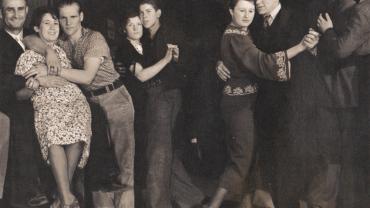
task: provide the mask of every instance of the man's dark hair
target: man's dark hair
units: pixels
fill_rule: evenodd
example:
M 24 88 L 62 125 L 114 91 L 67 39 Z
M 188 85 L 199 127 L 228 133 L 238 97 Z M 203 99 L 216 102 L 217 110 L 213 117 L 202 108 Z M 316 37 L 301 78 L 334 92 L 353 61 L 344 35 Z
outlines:
M 162 8 L 161 5 L 160 0 L 142 0 L 139 5 L 148 4 L 152 5 L 155 10 L 161 9 Z
M 78 12 L 81 13 L 82 11 L 82 5 L 80 1 L 76 0 L 63 0 L 59 1 L 56 5 L 57 10 L 58 8 L 58 14 L 59 16 L 59 11 L 62 7 L 67 6 L 69 6 L 75 4 L 78 6 L 79 10 Z
M 32 15 L 30 25 L 33 29 L 34 26 L 36 26 L 38 27 L 41 23 L 44 16 L 44 15 L 49 14 L 53 17 L 53 19 L 58 20 L 56 10 L 49 7 L 37 7 L 39 8 L 35 9 Z

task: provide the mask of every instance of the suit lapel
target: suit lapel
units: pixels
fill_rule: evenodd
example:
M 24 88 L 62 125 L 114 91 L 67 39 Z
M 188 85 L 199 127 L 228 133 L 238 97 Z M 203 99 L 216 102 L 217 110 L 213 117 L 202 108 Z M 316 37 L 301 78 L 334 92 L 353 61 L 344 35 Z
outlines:
M 280 28 L 286 28 L 289 26 L 285 25 L 290 23 L 288 22 L 292 22 L 289 19 L 291 15 L 290 14 L 286 9 L 282 7 L 281 9 L 275 18 L 269 29 L 272 32 L 270 33 L 280 32 L 278 31 L 282 29 Z
M 15 52 L 17 55 L 22 53 L 24 52 L 22 47 L 17 43 L 17 41 L 12 38 L 5 30 L 1 30 L 1 37 L 2 35 L 4 39 L 3 44 L 7 45 L 9 47 L 5 47 L 8 49 L 6 50 L 11 50 L 11 52 Z

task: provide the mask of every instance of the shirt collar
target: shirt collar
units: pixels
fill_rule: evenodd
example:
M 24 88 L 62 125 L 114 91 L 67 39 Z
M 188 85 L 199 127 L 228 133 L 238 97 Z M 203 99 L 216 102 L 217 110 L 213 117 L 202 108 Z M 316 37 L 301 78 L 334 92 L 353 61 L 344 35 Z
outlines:
M 90 29 L 83 27 L 82 28 L 81 36 L 79 40 L 81 40 L 81 38 L 83 38 L 90 30 Z M 60 39 L 64 41 L 68 41 L 69 40 L 68 35 L 67 36 L 64 32 L 60 37 Z
M 19 39 L 19 41 L 23 40 L 23 30 L 18 34 L 16 35 L 5 29 L 5 30 L 14 40 L 18 41 Z
M 280 2 L 270 13 L 269 15 L 272 17 L 272 21 L 274 21 L 274 20 L 278 14 L 282 7 Z

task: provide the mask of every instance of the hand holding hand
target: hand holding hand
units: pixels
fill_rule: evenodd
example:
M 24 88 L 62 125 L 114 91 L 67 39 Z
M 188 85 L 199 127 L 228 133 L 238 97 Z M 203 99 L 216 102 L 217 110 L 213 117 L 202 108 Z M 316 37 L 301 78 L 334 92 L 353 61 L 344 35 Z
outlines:
M 176 62 L 178 62 L 179 58 L 179 54 L 180 52 L 178 46 L 179 45 L 168 44 L 168 47 L 172 49 L 173 60 Z
M 40 83 L 34 78 L 33 77 L 29 78 L 26 82 L 26 87 L 30 89 L 35 90 L 40 86 Z
M 222 61 L 218 61 L 217 64 L 216 68 L 217 74 L 221 80 L 225 81 L 230 78 L 230 72 L 223 63 Z
M 301 43 L 302 43 L 305 48 L 308 49 L 308 50 L 313 48 L 318 44 L 319 40 L 319 36 L 320 36 L 318 32 L 315 31 L 311 28 L 310 27 L 309 33 L 305 35 Z
M 172 44 L 167 44 L 167 49 L 164 59 L 166 62 L 167 63 L 168 63 L 172 60 L 173 56 L 173 54 L 174 48 L 170 45 Z
M 317 26 L 320 32 L 325 33 L 328 29 L 333 28 L 333 24 L 331 19 L 328 13 L 325 13 L 325 17 L 324 19 L 323 14 L 320 14 L 317 21 Z

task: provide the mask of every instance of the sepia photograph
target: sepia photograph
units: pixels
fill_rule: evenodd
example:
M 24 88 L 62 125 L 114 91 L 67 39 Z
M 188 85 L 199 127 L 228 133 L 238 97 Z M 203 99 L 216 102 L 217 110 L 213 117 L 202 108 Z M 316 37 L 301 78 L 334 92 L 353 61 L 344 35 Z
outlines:
M 0 0 L 0 208 L 370 208 L 370 0 Z

